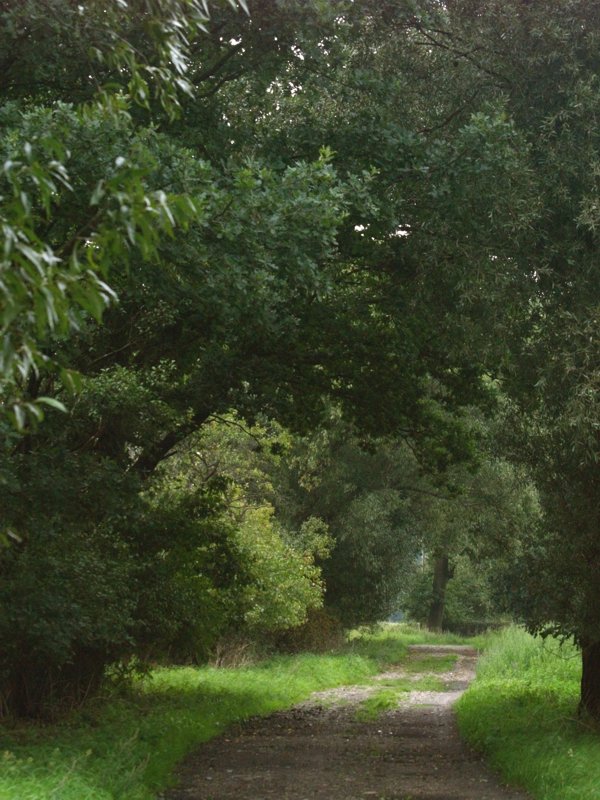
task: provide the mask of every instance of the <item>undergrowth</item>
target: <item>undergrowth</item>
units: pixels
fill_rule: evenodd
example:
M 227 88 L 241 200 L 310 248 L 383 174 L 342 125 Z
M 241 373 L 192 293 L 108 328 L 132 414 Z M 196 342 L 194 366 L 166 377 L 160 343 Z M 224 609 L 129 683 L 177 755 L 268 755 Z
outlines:
M 459 725 L 462 733 L 472 745 L 486 754 L 492 764 L 500 769 L 506 779 L 527 789 L 537 800 L 598 800 L 600 796 L 600 732 L 577 718 L 581 661 L 579 651 L 568 643 L 561 646 L 557 641 L 535 639 L 522 630 L 514 627 L 494 635 L 479 664 L 477 678 L 457 705 Z
M 173 768 L 192 747 L 213 737 L 235 722 L 290 706 L 317 690 L 350 683 L 365 682 L 375 673 L 404 660 L 409 643 L 458 641 L 457 637 L 437 637 L 399 624 L 351 634 L 349 643 L 340 651 L 326 655 L 307 654 L 275 657 L 252 666 L 236 668 L 178 668 L 158 669 L 122 694 L 89 703 L 80 711 L 53 725 L 15 723 L 0 729 L 0 800 L 148 800 L 168 784 Z

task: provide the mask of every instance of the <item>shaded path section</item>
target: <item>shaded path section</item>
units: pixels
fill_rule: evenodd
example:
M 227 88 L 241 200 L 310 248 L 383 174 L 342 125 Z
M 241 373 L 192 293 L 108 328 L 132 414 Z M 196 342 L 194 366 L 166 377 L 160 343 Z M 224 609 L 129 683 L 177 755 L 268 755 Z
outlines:
M 316 694 L 310 700 L 287 711 L 251 720 L 203 746 L 185 762 L 179 773 L 180 786 L 162 795 L 165 800 L 351 800 L 370 798 L 377 800 L 526 800 L 526 794 L 506 787 L 460 739 L 451 706 L 474 676 L 475 651 L 466 647 L 415 646 L 411 648 L 411 659 L 456 653 L 458 657 L 455 667 L 443 675 L 444 691 L 408 692 L 397 706 L 371 722 L 359 722 L 355 716 L 359 702 L 376 690 L 378 686 L 346 687 Z M 388 680 L 409 675 L 400 670 L 381 676 Z

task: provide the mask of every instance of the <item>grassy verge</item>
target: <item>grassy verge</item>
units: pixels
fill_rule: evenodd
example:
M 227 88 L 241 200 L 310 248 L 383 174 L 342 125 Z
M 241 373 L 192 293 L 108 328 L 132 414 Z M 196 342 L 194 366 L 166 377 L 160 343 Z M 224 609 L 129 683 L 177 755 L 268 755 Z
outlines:
M 455 642 L 457 637 L 437 637 L 403 626 L 383 626 L 373 632 L 352 633 L 348 646 L 342 652 L 325 655 L 308 654 L 270 659 L 254 666 L 234 669 L 194 668 L 157 669 L 149 679 L 142 681 L 124 695 L 88 705 L 81 711 L 56 725 L 23 725 L 0 728 L 0 800 L 149 800 L 166 785 L 175 765 L 194 745 L 212 738 L 234 722 L 290 706 L 317 690 L 349 683 L 365 682 L 378 671 L 403 660 L 408 644 L 427 642 Z
M 560 646 L 555 640 L 543 642 L 533 638 L 520 629 L 511 628 L 494 636 L 479 664 L 477 679 L 460 701 L 457 708 L 460 730 L 469 742 L 487 755 L 491 763 L 501 771 L 507 780 L 519 784 L 540 800 L 598 800 L 600 796 L 600 734 L 576 718 L 580 675 L 580 659 L 578 651 L 570 645 Z

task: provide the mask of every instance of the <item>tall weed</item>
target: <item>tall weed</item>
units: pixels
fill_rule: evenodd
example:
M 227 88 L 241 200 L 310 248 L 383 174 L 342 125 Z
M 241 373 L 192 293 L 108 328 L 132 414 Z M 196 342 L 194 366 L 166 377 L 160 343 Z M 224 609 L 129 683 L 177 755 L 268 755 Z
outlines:
M 557 640 L 534 638 L 518 627 L 511 627 L 493 636 L 479 663 L 477 679 L 457 705 L 458 720 L 461 732 L 473 746 L 486 754 L 493 765 L 500 769 L 506 779 L 524 787 L 538 800 L 600 800 L 600 733 L 577 717 L 580 674 L 580 655 L 576 647 L 569 643 L 560 644 Z

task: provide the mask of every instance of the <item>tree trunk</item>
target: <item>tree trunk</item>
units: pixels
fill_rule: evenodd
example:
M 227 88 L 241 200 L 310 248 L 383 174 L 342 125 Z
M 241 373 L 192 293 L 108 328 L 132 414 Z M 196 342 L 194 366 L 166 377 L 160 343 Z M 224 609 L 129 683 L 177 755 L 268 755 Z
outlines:
M 600 641 L 590 643 L 586 643 L 582 645 L 582 671 L 581 686 L 580 711 L 585 711 L 594 719 L 600 721 Z
M 433 587 L 433 594 L 432 601 L 429 612 L 427 626 L 429 630 L 438 632 L 442 630 L 445 602 L 446 587 L 448 582 L 452 575 L 449 565 L 449 559 L 448 554 L 436 555 L 434 564 Z
M 199 428 L 210 416 L 210 412 L 205 410 L 199 410 L 194 415 L 190 421 L 185 425 L 164 435 L 162 439 L 154 443 L 142 453 L 133 465 L 132 469 L 140 475 L 143 479 L 147 479 L 153 472 L 161 461 L 165 459 L 173 449 L 177 445 L 193 432 Z

